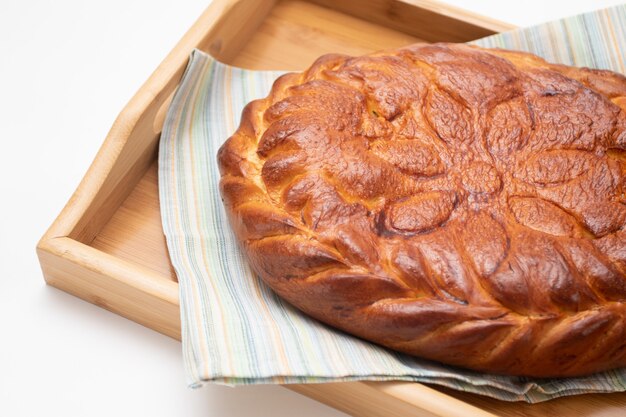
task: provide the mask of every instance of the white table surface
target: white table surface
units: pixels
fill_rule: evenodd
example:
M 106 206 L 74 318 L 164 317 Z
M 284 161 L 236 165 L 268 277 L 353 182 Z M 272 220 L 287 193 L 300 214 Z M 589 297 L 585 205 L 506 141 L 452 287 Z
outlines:
M 0 6 L 0 145 L 0 288 L 0 416 L 238 416 L 307 417 L 346 416 L 338 411 L 277 386 L 233 388 L 211 386 L 198 390 L 187 389 L 184 377 L 179 342 L 45 285 L 35 253 L 36 242 L 60 211 L 86 171 L 118 112 L 206 7 L 207 0 L 28 1 L 2 0 Z M 498 0 L 448 0 L 449 3 L 519 25 L 526 25 L 615 4 L 620 0 L 528 0 L 517 2 Z

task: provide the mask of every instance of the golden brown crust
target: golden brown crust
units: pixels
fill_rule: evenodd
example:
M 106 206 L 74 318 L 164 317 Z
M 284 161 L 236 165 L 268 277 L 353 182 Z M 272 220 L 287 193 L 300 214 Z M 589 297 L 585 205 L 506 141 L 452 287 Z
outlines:
M 355 58 L 336 55 L 321 56 L 307 71 L 278 78 L 268 97 L 246 106 L 239 130 L 220 148 L 221 191 L 234 229 L 255 271 L 282 297 L 307 313 L 335 327 L 399 351 L 477 370 L 527 376 L 571 376 L 626 366 L 626 199 L 624 195 L 626 132 L 626 78 L 611 72 L 552 65 L 530 54 L 457 45 L 419 45 Z

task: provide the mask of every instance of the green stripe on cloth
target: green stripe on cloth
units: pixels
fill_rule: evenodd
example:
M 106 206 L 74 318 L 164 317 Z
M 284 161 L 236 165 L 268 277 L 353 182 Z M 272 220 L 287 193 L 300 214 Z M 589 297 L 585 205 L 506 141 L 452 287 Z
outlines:
M 626 369 L 581 378 L 532 380 L 479 373 L 446 366 L 394 352 L 330 328 L 302 314 L 276 296 L 250 269 L 230 228 L 219 194 L 218 185 L 220 176 L 216 162 L 216 152 L 225 139 L 235 131 L 244 105 L 254 99 L 264 97 L 281 71 L 252 71 L 227 66 L 198 51 L 194 51 L 185 74 L 169 109 L 161 138 L 159 160 L 159 180 L 162 221 L 172 262 L 179 278 L 184 361 L 189 385 L 199 386 L 206 382 L 227 384 L 298 383 L 315 383 L 357 380 L 398 380 L 428 382 L 510 401 L 538 402 L 561 396 L 581 393 L 626 391 Z M 551 61 L 624 71 L 626 6 L 610 9 L 486 38 L 475 43 L 483 46 L 525 50 L 541 55 Z

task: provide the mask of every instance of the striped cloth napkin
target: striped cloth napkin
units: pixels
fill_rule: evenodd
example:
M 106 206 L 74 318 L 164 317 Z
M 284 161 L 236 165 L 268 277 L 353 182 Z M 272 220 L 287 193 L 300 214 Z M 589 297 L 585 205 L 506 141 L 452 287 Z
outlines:
M 160 142 L 159 179 L 162 220 L 170 255 L 180 283 L 183 351 L 187 377 L 191 386 L 196 387 L 208 382 L 235 385 L 269 383 L 314 383 L 359 380 L 400 380 L 425 382 L 511 401 L 538 402 L 566 395 L 595 392 L 626 391 L 626 368 L 580 378 L 536 380 L 479 373 L 446 366 L 394 352 L 330 328 L 302 314 L 279 298 L 254 275 L 238 247 L 227 220 L 218 191 L 219 174 L 216 162 L 216 153 L 219 147 L 237 128 L 242 109 L 247 102 L 266 95 L 280 71 L 251 71 L 225 65 L 195 50 L 169 110 Z M 540 55 L 553 62 L 610 69 L 624 73 L 626 52 L 626 5 L 485 38 L 473 43 L 484 46 L 524 50 Z

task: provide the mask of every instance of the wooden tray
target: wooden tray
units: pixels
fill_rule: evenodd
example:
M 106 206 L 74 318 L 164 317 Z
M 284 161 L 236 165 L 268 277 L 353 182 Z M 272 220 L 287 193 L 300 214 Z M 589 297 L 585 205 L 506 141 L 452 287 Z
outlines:
M 193 48 L 198 48 L 229 64 L 256 69 L 303 69 L 319 55 L 329 52 L 356 54 L 418 42 L 448 41 L 465 42 L 512 28 L 512 26 L 428 0 L 380 0 L 362 1 L 338 0 L 285 1 L 265 0 L 215 0 L 121 112 L 93 163 L 72 198 L 38 244 L 37 251 L 47 283 L 174 338 L 181 339 L 177 280 L 169 259 L 160 221 L 156 165 L 157 145 L 166 110 Z M 414 383 L 393 382 L 387 383 L 351 382 L 286 386 L 291 389 L 351 414 L 362 416 L 499 415 L 508 416 L 540 416 L 626 415 L 626 394 L 586 395 L 555 400 L 536 405 L 503 402 L 487 398 Z

